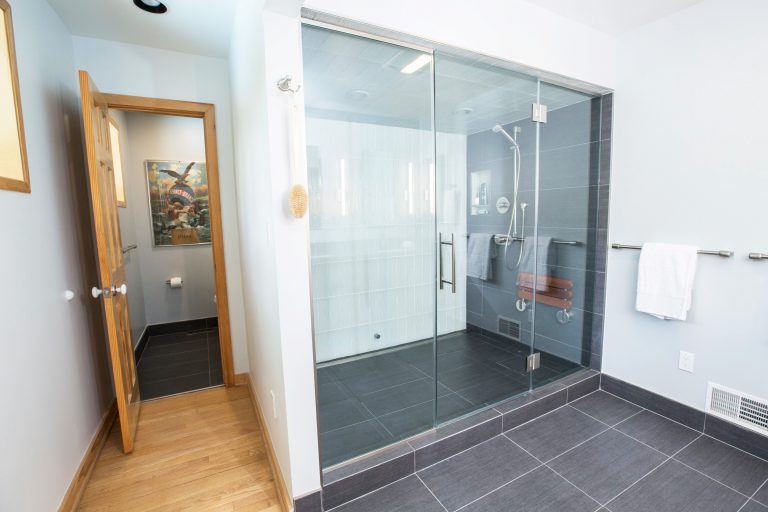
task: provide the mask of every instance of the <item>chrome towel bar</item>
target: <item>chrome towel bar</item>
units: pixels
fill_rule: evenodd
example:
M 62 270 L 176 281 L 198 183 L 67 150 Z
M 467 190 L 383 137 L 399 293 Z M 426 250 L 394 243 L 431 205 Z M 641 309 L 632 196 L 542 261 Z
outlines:
M 698 254 L 709 255 L 714 255 L 727 258 L 733 256 L 733 251 L 725 250 L 697 250 Z M 629 249 L 638 250 L 642 249 L 642 246 L 636 245 L 630 245 L 614 243 L 610 246 L 615 249 Z
M 768 259 L 768 253 L 752 252 L 750 253 L 749 254 L 749 259 L 756 260 L 763 260 Z

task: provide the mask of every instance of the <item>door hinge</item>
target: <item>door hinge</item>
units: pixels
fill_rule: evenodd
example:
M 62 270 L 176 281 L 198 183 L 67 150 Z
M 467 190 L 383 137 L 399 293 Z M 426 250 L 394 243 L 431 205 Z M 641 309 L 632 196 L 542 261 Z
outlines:
M 533 353 L 527 357 L 526 371 L 531 372 L 537 370 L 540 366 L 540 353 Z
M 532 119 L 534 122 L 545 123 L 547 122 L 547 114 L 548 110 L 546 105 L 541 104 L 537 103 L 532 103 Z

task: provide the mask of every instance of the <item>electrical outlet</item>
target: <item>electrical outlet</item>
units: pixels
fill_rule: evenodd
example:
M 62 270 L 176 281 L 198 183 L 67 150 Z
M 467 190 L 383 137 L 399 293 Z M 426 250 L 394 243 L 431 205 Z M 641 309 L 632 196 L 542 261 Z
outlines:
M 694 373 L 694 367 L 695 355 L 692 353 L 684 351 L 680 351 L 679 358 L 679 369 L 690 373 Z
M 277 411 L 276 397 L 274 391 L 270 389 L 270 393 L 272 401 L 272 405 L 273 419 L 277 419 L 278 416 Z

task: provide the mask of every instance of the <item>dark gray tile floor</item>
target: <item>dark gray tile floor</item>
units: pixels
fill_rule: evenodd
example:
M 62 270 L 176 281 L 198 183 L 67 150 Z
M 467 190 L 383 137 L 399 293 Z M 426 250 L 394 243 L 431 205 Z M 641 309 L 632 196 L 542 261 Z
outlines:
M 411 476 L 333 510 L 348 512 L 432 511 L 495 512 L 768 512 L 768 462 L 601 391 L 597 391 L 575 402 L 424 469 Z
M 223 384 L 220 347 L 217 328 L 212 328 L 150 336 L 138 364 L 139 385 L 142 399 L 150 399 Z
M 324 366 L 318 369 L 320 440 L 323 467 L 327 467 L 424 431 L 434 427 L 435 405 L 434 356 L 431 342 L 409 344 L 399 350 L 377 354 L 355 360 Z M 439 337 L 437 348 L 437 417 L 439 424 L 529 390 L 531 377 L 525 370 L 525 360 L 531 349 L 521 344 L 489 338 L 472 330 Z M 580 366 L 542 352 L 542 368 L 535 373 L 535 386 L 577 370 Z

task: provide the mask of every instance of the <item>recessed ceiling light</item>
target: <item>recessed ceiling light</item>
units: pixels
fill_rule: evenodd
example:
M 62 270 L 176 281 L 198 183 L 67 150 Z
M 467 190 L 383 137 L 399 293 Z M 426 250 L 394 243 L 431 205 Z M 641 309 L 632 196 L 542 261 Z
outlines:
M 357 101 L 362 101 L 368 99 L 371 93 L 365 90 L 359 89 L 357 90 L 352 90 L 347 92 L 346 95 L 349 99 Z
M 134 5 L 143 10 L 147 12 L 158 14 L 162 14 L 167 12 L 167 7 L 163 3 L 158 0 L 134 0 Z
M 411 74 L 417 71 L 426 65 L 431 62 L 431 56 L 427 54 L 421 54 L 415 59 L 410 63 L 401 69 L 401 73 L 406 74 Z

